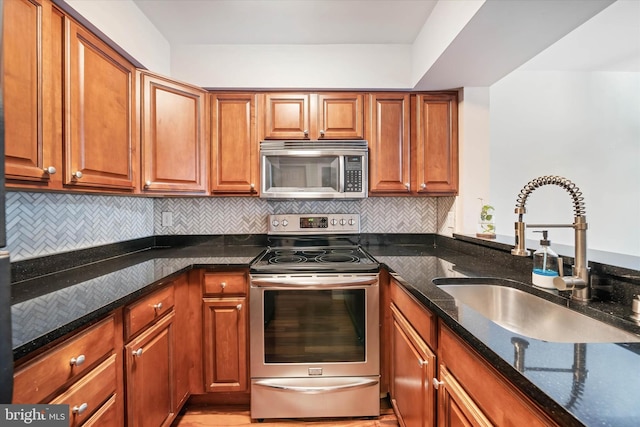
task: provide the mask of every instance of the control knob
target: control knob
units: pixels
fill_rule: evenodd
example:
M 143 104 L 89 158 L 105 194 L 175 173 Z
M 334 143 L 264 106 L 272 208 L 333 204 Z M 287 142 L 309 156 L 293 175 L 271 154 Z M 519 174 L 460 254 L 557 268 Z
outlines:
M 352 218 L 348 220 L 348 224 L 352 226 L 356 224 L 356 221 Z
M 343 226 L 346 224 L 346 220 L 343 218 L 344 219 L 340 219 L 340 225 L 344 225 Z
M 289 222 L 285 219 L 283 219 L 281 223 L 283 227 L 287 227 L 288 223 Z
M 334 218 L 329 222 L 334 226 L 337 225 L 338 221 Z
M 272 222 L 272 226 L 274 227 L 278 227 L 280 225 L 279 221 L 274 219 Z

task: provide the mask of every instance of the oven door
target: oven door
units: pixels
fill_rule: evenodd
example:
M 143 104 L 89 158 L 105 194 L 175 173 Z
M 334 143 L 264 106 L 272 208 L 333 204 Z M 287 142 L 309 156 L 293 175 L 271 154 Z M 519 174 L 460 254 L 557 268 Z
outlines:
M 379 375 L 379 290 L 377 274 L 353 274 L 349 275 L 320 275 L 252 276 L 250 292 L 250 338 L 251 378 L 351 377 Z

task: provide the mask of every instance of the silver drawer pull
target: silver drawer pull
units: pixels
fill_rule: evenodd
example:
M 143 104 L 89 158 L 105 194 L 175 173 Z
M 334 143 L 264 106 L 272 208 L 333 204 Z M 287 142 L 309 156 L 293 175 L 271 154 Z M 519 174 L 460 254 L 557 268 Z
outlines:
M 161 310 L 163 306 L 162 302 L 160 302 L 158 303 L 153 305 L 154 310 Z
M 85 403 L 83 403 L 79 406 L 75 406 L 72 408 L 72 412 L 75 414 L 80 415 L 85 412 L 88 408 L 88 405 L 85 401 Z
M 224 289 L 225 289 L 227 284 L 225 283 L 227 282 L 221 282 L 220 285 L 221 288 Z
M 82 178 L 83 174 L 81 171 L 77 171 L 73 173 L 72 172 L 72 177 L 76 179 L 78 179 Z
M 70 359 L 70 365 L 73 366 L 78 366 L 82 365 L 85 361 L 85 355 L 81 354 L 80 356 L 74 357 Z
M 433 385 L 435 389 L 439 389 L 439 387 L 444 385 L 444 381 L 440 381 L 436 378 L 433 378 L 432 381 Z
M 236 307 L 239 312 L 242 308 L 242 304 L 238 304 Z
M 429 362 L 427 361 L 429 360 L 420 360 L 422 359 L 418 360 L 418 363 L 420 367 L 422 367 L 427 366 Z
M 55 167 L 54 166 L 50 166 L 48 167 L 43 169 L 45 173 L 49 174 L 51 175 L 56 173 L 57 171 Z
M 131 352 L 134 357 L 141 357 L 144 349 L 140 348 Z

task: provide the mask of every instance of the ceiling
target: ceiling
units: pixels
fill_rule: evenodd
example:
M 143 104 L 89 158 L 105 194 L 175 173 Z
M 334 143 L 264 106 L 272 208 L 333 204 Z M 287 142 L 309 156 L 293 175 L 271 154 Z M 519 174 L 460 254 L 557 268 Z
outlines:
M 215 0 L 133 0 L 140 9 L 171 44 L 374 44 L 412 44 L 438 0 Z

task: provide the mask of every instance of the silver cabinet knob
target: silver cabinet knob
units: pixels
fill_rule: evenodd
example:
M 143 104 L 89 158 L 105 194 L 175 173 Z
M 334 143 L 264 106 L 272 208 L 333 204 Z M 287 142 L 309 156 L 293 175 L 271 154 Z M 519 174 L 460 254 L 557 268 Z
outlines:
M 424 367 L 428 365 L 428 360 L 424 360 L 420 359 L 418 360 L 418 364 L 420 367 Z
M 154 310 L 161 310 L 163 306 L 162 302 L 160 302 L 158 303 L 153 305 Z
M 309 131 L 305 129 L 306 130 L 303 130 L 304 135 L 307 136 L 308 136 L 309 132 Z
M 49 174 L 51 175 L 56 173 L 57 171 L 57 170 L 54 166 L 50 166 L 48 167 L 43 169 L 45 173 Z
M 426 189 L 427 186 L 426 183 L 423 183 L 420 185 L 421 189 Z
M 132 354 L 135 357 L 141 357 L 142 353 L 143 353 L 143 349 L 141 348 L 138 349 L 133 351 Z
M 80 415 L 85 412 L 88 408 L 88 404 L 85 402 L 78 406 L 74 406 L 71 411 L 75 414 Z
M 439 389 L 440 386 L 444 385 L 444 383 L 443 381 L 439 381 L 437 378 L 433 378 L 432 381 L 432 383 L 435 389 Z
M 70 365 L 74 366 L 78 366 L 82 365 L 85 361 L 85 355 L 81 354 L 80 356 L 74 357 L 70 359 Z
M 253 183 L 252 184 L 251 182 L 250 187 L 252 190 L 255 188 L 255 184 Z
M 325 136 L 325 132 L 324 130 L 320 130 L 319 133 L 321 137 L 324 137 Z
M 152 183 L 150 180 L 146 180 L 144 185 L 145 187 L 146 188 L 150 187 Z
M 226 288 L 226 282 L 221 282 L 220 285 L 221 288 L 224 289 Z
M 242 304 L 238 304 L 236 307 L 236 308 L 239 312 L 242 308 Z
M 410 183 L 405 183 L 405 187 L 407 188 L 408 191 L 410 188 Z
M 81 171 L 77 171 L 73 173 L 72 172 L 72 177 L 73 177 L 77 179 L 78 179 L 82 178 L 83 174 Z

